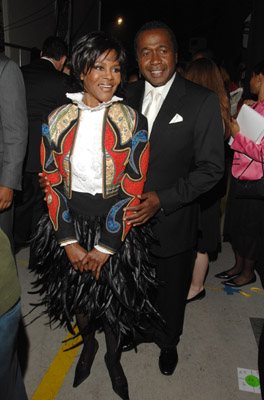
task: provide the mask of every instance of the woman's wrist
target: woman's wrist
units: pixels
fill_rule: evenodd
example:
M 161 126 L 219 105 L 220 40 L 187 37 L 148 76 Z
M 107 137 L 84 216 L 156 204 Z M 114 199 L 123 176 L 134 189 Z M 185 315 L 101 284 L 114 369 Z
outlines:
M 71 240 L 65 241 L 61 243 L 60 242 L 60 247 L 64 247 L 68 246 L 72 244 L 78 243 L 79 242 L 75 239 L 73 239 Z

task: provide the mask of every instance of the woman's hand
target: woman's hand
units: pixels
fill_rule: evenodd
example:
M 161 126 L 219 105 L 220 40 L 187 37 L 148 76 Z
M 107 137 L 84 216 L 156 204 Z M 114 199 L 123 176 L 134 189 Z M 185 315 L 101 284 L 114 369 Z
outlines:
M 73 244 L 66 245 L 64 248 L 66 252 L 68 258 L 74 269 L 77 271 L 83 272 L 84 270 L 82 262 L 87 253 L 87 251 L 81 246 L 77 243 L 73 243 Z
M 85 257 L 83 258 L 82 262 L 82 266 L 85 271 L 91 271 L 96 280 L 100 279 L 99 278 L 101 269 L 110 256 L 110 254 L 106 254 L 94 248 L 91 251 L 87 252 Z
M 239 124 L 238 124 L 236 119 L 232 118 L 231 122 L 230 123 L 230 128 L 232 137 L 235 138 L 235 137 L 240 130 Z
M 253 106 L 256 101 L 251 99 L 248 99 L 244 100 L 243 104 L 245 104 L 249 106 Z
M 39 180 L 38 180 L 43 193 L 45 194 L 47 193 L 47 189 L 46 187 L 50 185 L 50 184 L 47 177 L 42 175 L 44 174 L 43 173 L 39 173 L 38 176 L 39 176 Z M 46 198 L 43 199 L 46 200 Z

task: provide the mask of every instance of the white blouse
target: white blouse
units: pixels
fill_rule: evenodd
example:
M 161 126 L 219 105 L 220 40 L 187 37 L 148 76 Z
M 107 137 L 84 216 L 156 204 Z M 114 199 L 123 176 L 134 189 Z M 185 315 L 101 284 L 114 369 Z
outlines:
M 115 96 L 108 103 L 102 103 L 98 106 L 94 108 L 89 107 L 83 103 L 83 93 L 68 94 L 67 92 L 66 96 L 76 103 L 81 111 L 78 129 L 75 142 L 73 153 L 71 157 L 72 173 L 72 190 L 77 192 L 88 193 L 94 195 L 97 193 L 102 193 L 102 163 L 103 159 L 102 146 L 102 128 L 105 110 L 105 108 L 115 101 L 122 100 Z
M 77 192 L 88 193 L 94 195 L 97 193 L 102 193 L 102 162 L 103 158 L 102 147 L 102 128 L 105 110 L 105 108 L 114 102 L 123 100 L 115 95 L 109 102 L 101 103 L 96 107 L 92 108 L 84 104 L 82 100 L 84 95 L 83 93 L 67 93 L 66 96 L 71 99 L 73 103 L 77 104 L 80 111 L 80 116 L 78 130 L 76 135 L 75 144 L 71 158 L 72 172 L 72 190 Z M 98 245 L 94 245 L 96 249 L 104 253 L 113 254 L 113 252 L 107 250 Z M 77 242 L 77 240 L 70 240 L 61 244 L 62 247 Z

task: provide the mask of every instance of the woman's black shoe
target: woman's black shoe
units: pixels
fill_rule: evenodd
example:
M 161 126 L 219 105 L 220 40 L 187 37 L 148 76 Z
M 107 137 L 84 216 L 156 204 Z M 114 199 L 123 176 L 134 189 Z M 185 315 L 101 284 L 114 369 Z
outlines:
M 90 371 L 96 354 L 98 350 L 99 345 L 96 339 L 94 339 L 94 345 L 93 350 L 89 356 L 88 359 L 86 353 L 87 349 L 85 349 L 85 344 L 84 346 L 81 353 L 80 357 L 75 370 L 75 375 L 73 384 L 73 388 L 78 386 L 90 375 Z
M 202 291 L 197 294 L 197 295 L 192 297 L 192 298 L 186 300 L 186 303 L 190 303 L 190 302 L 203 299 L 206 295 L 206 292 L 204 288 Z
M 215 277 L 221 279 L 231 279 L 236 277 L 239 276 L 239 272 L 238 274 L 231 274 L 231 275 L 226 272 L 228 271 L 223 271 L 223 272 L 216 274 Z
M 138 332 L 136 332 L 134 339 L 127 340 L 121 345 L 122 352 L 126 352 L 130 351 L 134 349 L 137 353 L 137 346 L 143 343 L 151 343 L 153 342 L 153 338 L 151 336 L 143 335 Z
M 252 279 L 247 282 L 243 283 L 244 284 L 239 284 L 235 283 L 233 279 L 226 281 L 222 281 L 221 283 L 228 286 L 235 287 L 240 287 L 251 284 L 256 282 L 256 276 L 254 275 Z
M 112 387 L 114 391 L 121 399 L 125 400 L 129 400 L 128 385 L 128 383 L 120 362 L 117 362 L 114 366 L 110 366 L 108 361 L 107 354 L 106 352 L 104 359 L 105 359 L 105 363 L 107 367 L 112 384 Z

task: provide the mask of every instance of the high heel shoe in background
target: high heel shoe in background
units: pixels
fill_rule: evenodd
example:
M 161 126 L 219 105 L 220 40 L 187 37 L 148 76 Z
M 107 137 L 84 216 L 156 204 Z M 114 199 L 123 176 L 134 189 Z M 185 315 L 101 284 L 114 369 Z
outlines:
M 112 387 L 115 393 L 123 400 L 129 400 L 128 385 L 128 383 L 122 367 L 119 361 L 114 364 L 113 366 L 109 364 L 108 358 L 106 352 L 104 359 L 105 359 L 105 363 L 109 373 L 110 378 L 112 383 Z
M 228 271 L 223 271 L 223 272 L 216 274 L 215 277 L 221 279 L 231 279 L 236 277 L 239 276 L 240 273 L 235 274 L 231 274 L 231 275 L 226 272 Z
M 87 353 L 87 347 L 84 345 L 75 370 L 75 375 L 73 384 L 73 388 L 78 386 L 90 375 L 90 371 L 97 352 L 99 347 L 98 343 L 96 339 L 94 339 L 94 345 L 88 356 L 87 357 L 86 351 Z
M 203 299 L 206 295 L 206 291 L 204 288 L 202 291 L 197 294 L 197 295 L 192 297 L 192 298 L 186 300 L 186 303 L 189 303 L 194 301 Z
M 234 282 L 234 279 L 231 279 L 226 281 L 222 281 L 221 283 L 228 286 L 235 287 L 240 287 L 251 284 L 256 282 L 256 276 L 254 275 L 252 279 L 247 282 L 246 282 L 242 284 L 238 284 Z

